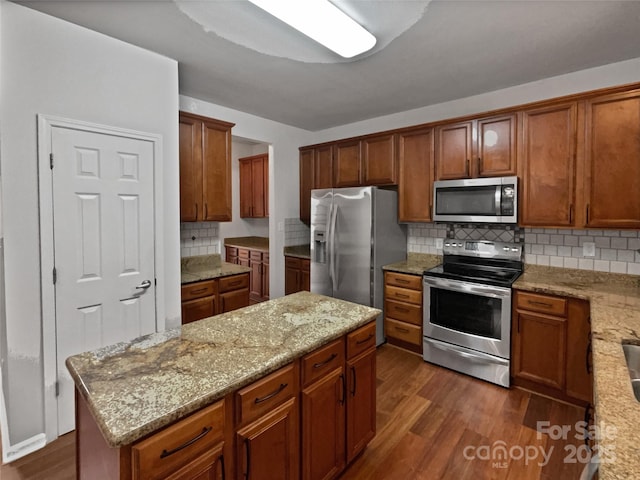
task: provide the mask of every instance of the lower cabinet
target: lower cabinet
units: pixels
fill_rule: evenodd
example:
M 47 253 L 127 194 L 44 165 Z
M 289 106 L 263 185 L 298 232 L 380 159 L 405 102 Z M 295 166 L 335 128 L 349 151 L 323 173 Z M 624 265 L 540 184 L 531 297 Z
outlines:
M 285 255 L 285 295 L 286 295 L 300 291 L 310 291 L 310 260 L 296 257 L 288 256 Z
M 182 325 L 191 322 L 244 307 L 249 305 L 249 273 L 235 275 L 183 285 L 181 289 L 182 309 Z
M 389 343 L 422 354 L 423 336 L 422 329 L 423 321 L 422 276 L 386 271 L 384 275 L 384 316 L 385 334 Z
M 582 300 L 521 291 L 514 291 L 512 335 L 513 342 L 512 375 L 513 384 L 550 396 L 582 405 L 586 405 L 592 402 L 593 382 L 591 360 L 591 344 L 589 316 L 589 302 Z
M 270 299 L 269 278 L 269 252 L 255 249 L 244 248 L 227 245 L 225 245 L 225 260 L 229 263 L 233 263 L 251 268 L 249 284 L 250 298 L 250 303 L 253 304 L 268 300 Z

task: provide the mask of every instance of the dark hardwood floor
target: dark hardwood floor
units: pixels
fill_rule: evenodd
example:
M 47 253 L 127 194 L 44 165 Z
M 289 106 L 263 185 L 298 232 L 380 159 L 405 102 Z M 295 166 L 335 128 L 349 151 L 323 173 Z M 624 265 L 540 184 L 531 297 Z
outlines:
M 506 389 L 425 363 L 420 356 L 386 345 L 377 350 L 377 434 L 361 456 L 350 466 L 340 479 L 429 480 L 449 479 L 564 480 L 578 479 L 583 467 L 581 463 L 565 463 L 573 448 L 580 449 L 583 442 L 575 438 L 574 424 L 583 418 L 584 410 L 517 389 Z M 0 467 L 0 480 L 75 480 L 75 435 L 70 433 L 49 444 L 46 448 L 11 464 Z M 536 433 L 537 421 L 547 421 L 552 425 L 571 425 L 567 440 L 554 440 L 547 435 Z M 533 459 L 513 458 L 528 450 Z M 502 452 L 506 452 L 502 459 L 488 458 Z M 548 462 L 544 464 L 543 452 L 548 455 Z

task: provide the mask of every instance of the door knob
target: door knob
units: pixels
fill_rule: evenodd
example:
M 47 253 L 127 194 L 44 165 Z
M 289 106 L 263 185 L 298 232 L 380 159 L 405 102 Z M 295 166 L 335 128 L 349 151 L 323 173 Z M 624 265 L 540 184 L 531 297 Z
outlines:
M 144 280 L 141 284 L 135 287 L 137 289 L 144 289 L 144 290 L 148 289 L 151 285 L 151 284 L 150 280 Z

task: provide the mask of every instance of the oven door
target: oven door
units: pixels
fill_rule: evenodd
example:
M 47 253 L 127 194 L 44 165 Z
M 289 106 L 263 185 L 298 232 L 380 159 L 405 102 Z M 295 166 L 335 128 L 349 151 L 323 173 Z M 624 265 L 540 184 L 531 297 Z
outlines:
M 423 294 L 424 336 L 456 345 L 508 359 L 510 358 L 511 288 L 485 285 L 463 281 L 423 276 L 424 287 Z

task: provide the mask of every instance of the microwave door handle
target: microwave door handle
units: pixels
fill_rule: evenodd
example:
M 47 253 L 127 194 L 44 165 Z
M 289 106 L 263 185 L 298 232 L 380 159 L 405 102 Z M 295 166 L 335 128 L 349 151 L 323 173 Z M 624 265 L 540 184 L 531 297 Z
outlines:
M 501 208 L 502 186 L 501 185 L 497 185 L 496 187 L 495 194 L 495 208 L 496 216 L 500 216 L 502 215 Z

